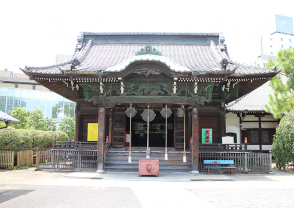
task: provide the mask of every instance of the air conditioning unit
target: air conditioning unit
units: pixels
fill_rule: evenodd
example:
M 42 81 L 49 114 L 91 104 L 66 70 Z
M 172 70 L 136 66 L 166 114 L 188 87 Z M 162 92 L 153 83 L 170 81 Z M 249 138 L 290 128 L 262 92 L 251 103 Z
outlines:
M 222 137 L 222 144 L 234 144 L 234 137 L 229 136 L 226 136 Z

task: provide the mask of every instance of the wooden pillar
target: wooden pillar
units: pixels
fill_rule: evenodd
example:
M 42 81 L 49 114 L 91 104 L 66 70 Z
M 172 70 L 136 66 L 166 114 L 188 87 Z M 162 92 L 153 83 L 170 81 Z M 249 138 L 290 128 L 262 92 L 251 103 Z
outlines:
M 259 114 L 258 118 L 259 126 L 259 131 L 258 129 L 259 135 L 259 149 L 261 153 L 262 151 L 262 142 L 261 137 L 262 139 L 261 130 L 261 118 Z
M 112 129 L 113 131 L 112 127 L 113 123 L 112 124 L 113 116 L 113 110 L 111 109 L 109 113 L 109 143 L 108 147 L 111 147 L 112 145 Z
M 192 105 L 192 173 L 195 174 L 199 174 L 198 168 L 199 156 L 199 121 L 198 106 L 196 105 Z
M 79 100 L 76 104 L 75 116 L 76 116 L 75 131 L 75 141 L 79 141 L 80 126 L 81 122 L 80 117 L 80 103 Z
M 192 112 L 190 110 L 187 115 L 188 115 L 187 119 L 188 121 L 187 125 L 188 123 L 187 131 L 188 135 L 187 139 L 187 143 L 189 143 L 189 149 L 191 153 L 192 150 L 192 143 L 190 143 L 190 137 L 192 137 L 192 123 L 191 119 L 192 115 L 191 117 Z
M 96 173 L 104 173 L 104 151 L 105 133 L 105 110 L 104 106 L 99 106 L 98 111 L 98 132 L 97 151 L 97 158 L 98 164 Z
M 226 136 L 226 115 L 224 111 L 222 118 L 222 127 L 223 125 L 222 130 L 222 135 L 225 136 Z

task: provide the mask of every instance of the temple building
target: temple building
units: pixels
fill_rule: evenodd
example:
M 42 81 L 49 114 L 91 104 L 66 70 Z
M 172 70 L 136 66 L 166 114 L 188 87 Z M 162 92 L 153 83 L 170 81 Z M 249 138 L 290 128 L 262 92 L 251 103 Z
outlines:
M 264 84 L 279 72 L 275 67 L 265 68 L 254 67 L 238 63 L 230 59 L 223 35 L 218 33 L 100 33 L 84 32 L 79 36 L 75 52 L 71 60 L 61 64 L 43 67 L 31 67 L 27 66 L 21 70 L 33 80 L 62 96 L 76 103 L 76 129 L 75 140 L 79 142 L 87 142 L 96 141 L 97 145 L 98 171 L 104 172 L 105 168 L 105 155 L 104 150 L 106 143 L 109 149 L 123 149 L 129 152 L 129 163 L 131 163 L 131 153 L 132 149 L 144 151 L 147 158 L 152 157 L 152 148 L 161 149 L 166 154 L 170 151 L 183 152 L 184 157 L 189 154 L 191 158 L 189 169 L 194 173 L 198 173 L 199 167 L 199 155 L 201 150 L 212 151 L 213 147 L 223 143 L 222 139 L 226 134 L 226 114 L 225 105 L 247 94 Z M 97 128 L 97 137 L 91 132 Z

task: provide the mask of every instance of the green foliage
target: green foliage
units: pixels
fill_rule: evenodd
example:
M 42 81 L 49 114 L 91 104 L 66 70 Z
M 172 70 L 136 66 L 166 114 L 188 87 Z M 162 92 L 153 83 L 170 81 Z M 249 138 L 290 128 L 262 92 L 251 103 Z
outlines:
M 32 128 L 38 130 L 43 130 L 46 124 L 46 122 L 44 120 L 44 113 L 43 113 L 41 108 L 37 108 L 31 112 L 29 116 L 30 126 Z
M 6 123 L 4 121 L 0 121 L 0 128 L 5 127 L 6 127 Z
M 64 132 L 68 135 L 69 139 L 73 139 L 73 138 L 75 135 L 75 124 L 72 117 L 68 116 L 69 117 L 64 117 L 60 123 L 58 129 L 59 131 L 63 131 Z
M 18 124 L 12 123 L 8 126 L 10 126 L 17 129 L 25 129 L 29 127 L 28 115 L 26 111 L 24 111 L 26 110 L 20 107 L 16 107 L 12 109 L 11 116 L 21 121 L 21 124 Z
M 55 134 L 57 142 L 58 141 L 67 141 L 69 140 L 68 135 L 63 132 L 59 131 L 41 131 L 33 130 L 15 129 L 8 127 L 8 128 L 0 130 L 0 150 L 3 149 L 8 149 L 23 150 L 35 148 L 35 149 L 48 148 L 52 147 L 53 143 L 53 137 Z
M 271 58 L 270 60 L 269 58 L 268 63 L 265 64 L 265 67 L 270 67 L 277 66 L 277 65 Z
M 274 91 L 274 94 L 269 96 L 269 104 L 265 106 L 267 112 L 272 113 L 275 118 L 280 118 L 286 113 L 292 110 L 294 106 L 294 48 L 290 49 L 285 49 L 278 52 L 277 58 L 277 62 L 275 63 L 271 60 L 265 65 L 269 66 L 274 65 L 282 70 L 282 75 L 286 78 L 286 82 L 282 80 L 280 75 L 275 76 L 270 82 L 270 85 Z
M 51 117 L 50 119 L 46 118 L 42 120 L 44 120 L 44 125 L 42 130 L 47 131 L 56 131 L 56 123 Z
M 271 153 L 272 153 L 274 158 L 275 158 L 277 168 L 280 169 L 285 169 L 292 161 L 293 163 L 294 153 L 294 109 L 284 115 L 276 129 L 276 134 L 274 137 Z

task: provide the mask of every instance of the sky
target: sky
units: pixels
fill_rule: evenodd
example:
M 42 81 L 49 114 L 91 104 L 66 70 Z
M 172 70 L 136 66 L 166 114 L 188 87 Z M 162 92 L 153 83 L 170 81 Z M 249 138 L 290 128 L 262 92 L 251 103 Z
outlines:
M 231 59 L 238 62 L 253 65 L 260 53 L 261 35 L 266 28 L 266 21 L 276 14 L 294 17 L 294 0 L 284 0 L 274 1 L 254 0 L 241 1 L 221 0 L 199 1 L 195 0 L 165 1 L 155 0 L 141 1 L 125 0 L 117 1 L 111 0 L 105 1 L 81 0 L 77 1 L 49 0 L 12 0 L 6 1 L 2 0 L 0 4 L 0 70 L 7 69 L 16 73 L 21 73 L 20 68 L 27 66 L 48 66 L 56 63 L 56 54 L 73 55 L 77 40 L 77 36 L 82 32 L 180 32 L 213 33 L 220 32 L 224 34 L 229 54 Z

